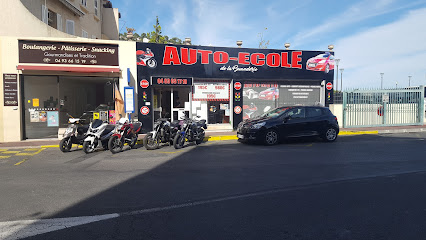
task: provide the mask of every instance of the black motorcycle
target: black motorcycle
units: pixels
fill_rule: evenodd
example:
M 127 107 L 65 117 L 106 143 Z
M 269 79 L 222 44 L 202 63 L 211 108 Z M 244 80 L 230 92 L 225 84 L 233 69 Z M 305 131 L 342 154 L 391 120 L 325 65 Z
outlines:
M 203 140 L 205 136 L 205 132 L 204 129 L 207 129 L 206 120 L 196 120 L 188 118 L 186 119 L 185 119 L 181 130 L 177 132 L 173 142 L 175 149 L 179 149 L 183 147 L 186 140 L 189 142 L 195 142 L 198 146 L 198 144 L 202 143 Z
M 146 134 L 143 141 L 144 145 L 147 150 L 153 150 L 158 148 L 160 143 L 166 143 L 173 144 L 173 140 L 176 134 L 180 129 L 180 127 L 183 122 L 183 121 L 176 120 L 170 123 L 169 119 L 164 118 L 160 118 L 155 121 L 154 126 L 154 130 Z
M 86 138 L 89 125 L 80 125 L 81 119 L 77 118 L 69 118 L 69 122 L 70 124 L 63 134 L 63 139 L 59 142 L 59 147 L 62 152 L 68 152 L 72 149 L 72 144 L 82 145 L 84 143 L 84 139 Z

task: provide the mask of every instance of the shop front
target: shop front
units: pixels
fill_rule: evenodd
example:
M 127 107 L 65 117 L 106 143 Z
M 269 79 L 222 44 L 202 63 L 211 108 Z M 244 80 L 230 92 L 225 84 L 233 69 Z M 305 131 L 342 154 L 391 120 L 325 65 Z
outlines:
M 19 64 L 17 69 L 21 71 L 19 76 L 21 103 L 22 139 L 57 138 L 59 129 L 66 128 L 70 117 L 81 118 L 83 123 L 89 123 L 94 119 L 101 119 L 105 121 L 114 121 L 115 110 L 114 93 L 114 88 L 118 83 L 119 72 L 118 63 L 118 45 L 112 44 L 79 43 L 71 42 L 58 42 L 19 40 Z
M 152 44 L 148 43 L 137 43 L 136 48 L 139 89 L 139 120 L 144 123 L 144 131 L 151 131 L 154 120 L 161 117 L 176 119 L 186 115 L 190 117 L 197 116 L 207 120 L 209 127 L 213 124 L 223 124 L 228 125 L 235 129 L 242 120 L 255 117 L 278 106 L 293 105 L 327 105 L 332 103 L 333 95 L 334 57 L 332 52 L 234 48 L 227 48 L 200 46 Z

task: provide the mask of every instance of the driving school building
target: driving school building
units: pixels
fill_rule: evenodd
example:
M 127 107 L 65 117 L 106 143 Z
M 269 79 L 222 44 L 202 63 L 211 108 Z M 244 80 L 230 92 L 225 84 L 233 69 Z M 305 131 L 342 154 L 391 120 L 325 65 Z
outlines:
M 171 45 L 143 43 L 136 43 L 137 66 L 139 119 L 143 124 L 145 132 L 151 130 L 155 119 L 166 117 L 174 120 L 179 119 L 183 116 L 199 116 L 207 121 L 208 125 L 217 124 L 228 125 L 235 129 L 241 121 L 255 117 L 273 108 L 288 105 L 307 105 L 320 104 L 328 106 L 333 100 L 334 52 L 263 49 L 233 48 L 180 45 Z

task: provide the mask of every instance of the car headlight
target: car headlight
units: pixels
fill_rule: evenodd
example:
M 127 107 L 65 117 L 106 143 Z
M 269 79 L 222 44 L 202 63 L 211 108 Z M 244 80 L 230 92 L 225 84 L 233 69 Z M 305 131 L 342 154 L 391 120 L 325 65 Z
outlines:
M 266 124 L 266 122 L 263 122 L 255 124 L 250 127 L 252 129 L 258 129 L 262 127 Z

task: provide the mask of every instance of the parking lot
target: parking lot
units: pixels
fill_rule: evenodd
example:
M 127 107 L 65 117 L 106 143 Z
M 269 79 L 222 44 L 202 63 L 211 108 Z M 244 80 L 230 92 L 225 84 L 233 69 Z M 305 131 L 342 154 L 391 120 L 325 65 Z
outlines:
M 92 154 L 85 154 L 80 148 L 65 154 L 54 148 L 20 149 L 3 149 L 0 156 L 0 174 L 2 178 L 0 204 L 0 238 L 12 239 L 33 234 L 43 229 L 34 239 L 78 239 L 89 235 L 93 238 L 194 239 L 257 239 L 261 238 L 276 239 L 424 239 L 426 233 L 423 227 L 426 222 L 424 217 L 426 194 L 421 191 L 426 176 L 425 147 L 426 133 L 392 134 L 341 136 L 333 143 L 326 143 L 316 139 L 307 139 L 290 141 L 274 146 L 240 144 L 236 140 L 206 142 L 197 146 L 189 146 L 179 150 L 166 146 L 152 152 L 141 147 L 116 154 L 106 151 L 99 150 Z M 52 226 L 52 220 L 57 228 L 49 228 L 44 225 Z M 37 220 L 30 223 L 21 220 Z

